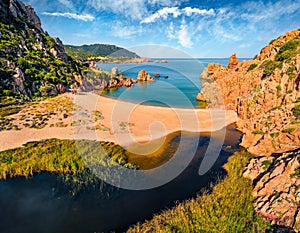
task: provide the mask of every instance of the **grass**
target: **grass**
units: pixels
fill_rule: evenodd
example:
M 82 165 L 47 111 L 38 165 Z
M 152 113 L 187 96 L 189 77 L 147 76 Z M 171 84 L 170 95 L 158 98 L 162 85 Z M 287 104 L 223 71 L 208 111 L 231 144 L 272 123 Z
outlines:
M 27 143 L 22 147 L 16 149 L 0 152 L 0 180 L 16 177 L 29 177 L 42 172 L 46 172 L 66 174 L 76 174 L 85 171 L 87 168 L 78 151 L 78 146 L 83 150 L 93 150 L 103 157 L 100 157 L 104 160 L 105 156 L 101 153 L 99 148 L 102 147 L 111 160 L 112 164 L 116 163 L 129 168 L 137 168 L 134 164 L 128 163 L 128 159 L 123 148 L 112 143 L 101 143 L 93 141 L 87 141 L 83 140 L 79 141 L 67 140 L 49 139 L 43 141 Z M 94 161 L 98 164 L 103 164 L 103 161 L 101 159 Z
M 261 230 L 266 230 L 271 227 L 262 221 L 259 217 L 255 215 L 255 211 L 253 205 L 252 186 L 252 182 L 242 176 L 243 171 L 252 155 L 246 152 L 240 152 L 234 154 L 229 160 L 225 167 L 228 172 L 228 176 L 224 180 L 219 182 L 213 189 L 212 193 L 206 193 L 194 199 L 189 200 L 179 204 L 172 209 L 163 212 L 153 217 L 153 219 L 144 223 L 139 223 L 128 230 L 128 232 L 215 232 L 258 232 Z

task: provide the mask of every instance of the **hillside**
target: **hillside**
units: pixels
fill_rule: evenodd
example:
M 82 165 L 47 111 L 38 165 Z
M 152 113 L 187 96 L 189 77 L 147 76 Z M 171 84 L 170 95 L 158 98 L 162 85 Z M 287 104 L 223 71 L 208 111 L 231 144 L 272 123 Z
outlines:
M 81 79 L 86 69 L 82 64 L 78 63 L 66 55 L 62 42 L 57 38 L 53 38 L 43 31 L 40 20 L 31 6 L 18 0 L 5 0 L 0 2 L 0 73 L 1 77 L 0 84 L 0 90 L 1 96 L 18 98 L 23 100 L 27 100 L 36 97 L 58 95 L 56 94 L 64 92 L 69 88 L 78 88 Z
M 85 58 L 91 56 L 101 56 L 106 57 L 106 56 L 110 57 L 123 58 L 138 58 L 140 57 L 136 54 L 123 48 L 118 47 L 114 45 L 100 44 L 94 44 L 90 45 L 85 45 L 79 46 L 65 45 L 65 47 L 68 53 L 76 55 L 81 58 Z
M 211 106 L 220 104 L 224 102 L 226 108 L 236 110 L 241 119 L 237 124 L 238 129 L 244 133 L 241 145 L 256 156 L 249 164 L 244 175 L 253 180 L 253 190 L 255 210 L 268 221 L 273 224 L 288 227 L 291 232 L 300 230 L 300 192 L 299 188 L 300 184 L 300 90 L 300 30 L 294 30 L 270 42 L 253 60 L 240 62 L 236 59 L 236 55 L 232 56 L 227 67 L 210 63 L 202 74 L 203 90 L 199 96 L 205 99 Z M 215 98 L 216 92 L 220 92 L 220 98 Z

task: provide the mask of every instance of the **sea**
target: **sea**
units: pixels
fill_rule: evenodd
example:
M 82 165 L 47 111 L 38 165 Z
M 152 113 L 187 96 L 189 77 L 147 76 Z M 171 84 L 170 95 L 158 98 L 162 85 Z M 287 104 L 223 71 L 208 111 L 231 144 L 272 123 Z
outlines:
M 215 63 L 225 66 L 229 63 L 229 58 L 200 58 L 196 59 L 178 58 L 165 58 L 161 59 L 153 58 L 154 62 L 148 63 L 111 64 L 101 63 L 97 64 L 99 68 L 109 72 L 115 67 L 119 69 L 119 74 L 122 74 L 126 77 L 137 79 L 138 73 L 142 70 L 144 70 L 152 76 L 157 82 L 140 82 L 129 88 L 124 87 L 104 92 L 104 94 L 110 97 L 117 98 L 141 104 L 147 104 L 151 105 L 175 107 L 190 108 L 194 108 L 200 106 L 196 99 L 197 94 L 201 91 L 202 85 L 200 78 L 201 73 L 209 63 Z M 154 78 L 154 74 L 159 74 L 160 78 Z M 168 63 L 162 63 L 160 62 L 167 59 Z M 165 78 L 166 75 L 169 78 Z

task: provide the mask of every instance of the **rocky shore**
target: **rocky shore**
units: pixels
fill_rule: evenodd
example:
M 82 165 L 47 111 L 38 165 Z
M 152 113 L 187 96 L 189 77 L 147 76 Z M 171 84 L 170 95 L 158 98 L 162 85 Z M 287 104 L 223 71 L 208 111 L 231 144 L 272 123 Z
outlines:
M 231 56 L 228 66 L 224 67 L 210 63 L 201 76 L 203 84 L 202 93 L 198 94 L 198 99 L 207 102 L 210 106 L 223 105 L 228 109 L 236 111 L 241 120 L 237 124 L 237 128 L 244 133 L 241 145 L 256 156 L 250 163 L 244 174 L 253 180 L 253 194 L 255 198 L 254 205 L 257 212 L 274 225 L 284 226 L 297 232 L 300 228 L 300 215 L 299 184 L 300 180 L 299 169 L 300 127 L 300 94 L 299 90 L 300 76 L 300 30 L 294 30 L 270 42 L 270 44 L 261 50 L 261 53 L 252 60 L 246 61 L 238 61 L 235 54 Z

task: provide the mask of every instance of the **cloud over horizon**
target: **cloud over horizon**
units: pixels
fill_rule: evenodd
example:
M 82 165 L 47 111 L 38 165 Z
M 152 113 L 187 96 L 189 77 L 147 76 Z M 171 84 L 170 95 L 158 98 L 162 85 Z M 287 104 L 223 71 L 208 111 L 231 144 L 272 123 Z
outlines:
M 159 10 L 155 13 L 146 18 L 141 21 L 141 24 L 146 23 L 153 23 L 159 19 L 162 18 L 165 20 L 167 20 L 168 16 L 170 15 L 174 18 L 184 15 L 188 17 L 191 17 L 192 15 L 207 16 L 213 16 L 216 14 L 215 13 L 214 9 L 208 9 L 210 10 L 196 8 L 188 7 L 181 9 L 180 9 L 177 7 L 166 7 Z
M 92 21 L 96 18 L 95 17 L 89 14 L 81 14 L 81 15 L 73 13 L 67 12 L 63 13 L 57 12 L 44 12 L 41 14 L 48 16 L 61 17 L 65 17 L 71 19 L 81 20 L 86 22 L 88 21 Z

